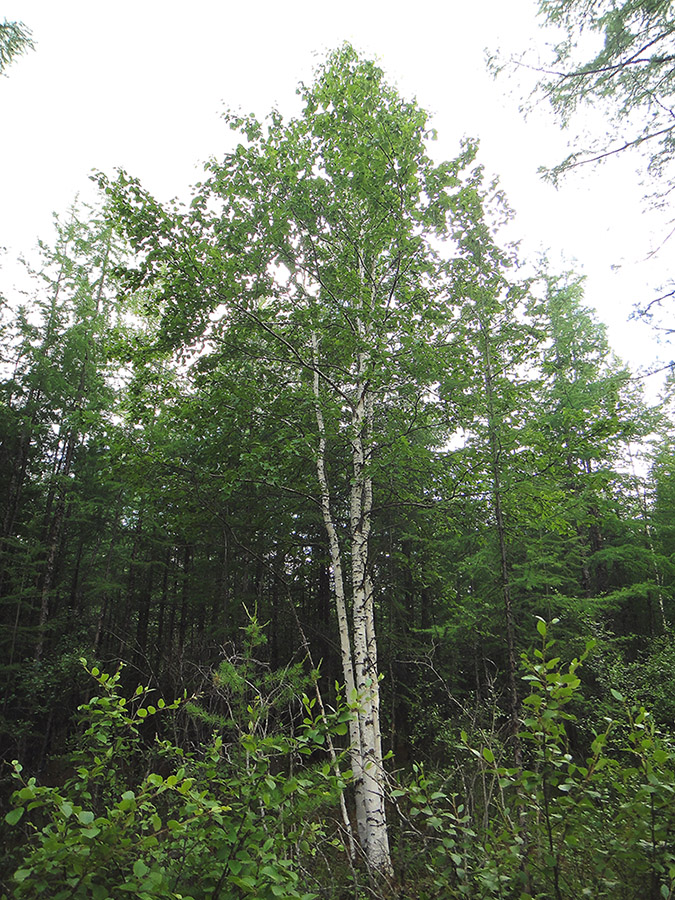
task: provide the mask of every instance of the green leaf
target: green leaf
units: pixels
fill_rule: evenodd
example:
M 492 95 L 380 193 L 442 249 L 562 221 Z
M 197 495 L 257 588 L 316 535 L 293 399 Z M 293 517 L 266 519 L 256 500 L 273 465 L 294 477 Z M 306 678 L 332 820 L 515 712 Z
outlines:
M 491 749 L 485 747 L 482 751 L 483 758 L 489 763 L 494 763 L 495 759 L 494 754 Z
M 150 871 L 149 867 L 145 863 L 144 861 L 139 859 L 134 863 L 133 870 L 135 876 L 140 879 L 145 877 Z
M 19 822 L 23 815 L 24 811 L 24 807 L 18 807 L 8 812 L 5 816 L 5 821 L 10 825 L 15 825 Z
M 653 756 L 654 760 L 657 765 L 662 766 L 667 762 L 671 755 L 665 750 L 661 748 L 658 748 L 654 751 Z

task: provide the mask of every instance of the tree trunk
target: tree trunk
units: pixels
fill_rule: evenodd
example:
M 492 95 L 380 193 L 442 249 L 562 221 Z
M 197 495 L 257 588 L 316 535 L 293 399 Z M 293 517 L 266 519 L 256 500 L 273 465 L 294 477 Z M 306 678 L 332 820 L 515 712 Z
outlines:
M 516 652 L 515 626 L 511 591 L 508 555 L 502 499 L 503 495 L 501 480 L 501 449 L 497 427 L 497 418 L 494 406 L 494 389 L 489 330 L 481 319 L 479 324 L 481 333 L 487 412 L 488 438 L 492 484 L 492 495 L 499 551 L 501 591 L 504 609 L 507 657 L 507 675 L 509 694 L 509 728 L 515 764 L 519 769 L 522 765 L 522 749 L 519 735 L 520 729 L 519 709 L 520 705 L 517 683 L 518 666 Z
M 49 600 L 54 580 L 58 552 L 61 544 L 67 501 L 68 485 L 65 483 L 59 494 L 49 533 L 49 539 L 47 558 L 45 564 L 41 594 L 41 601 L 38 632 L 38 639 L 35 652 L 36 662 L 41 659 L 44 647 L 47 622 L 49 617 Z M 72 430 L 68 438 L 60 475 L 66 479 L 70 474 L 77 438 L 76 430 Z
M 372 508 L 372 481 L 368 470 L 366 455 L 372 429 L 373 397 L 364 378 L 365 354 L 359 353 L 355 399 L 351 409 L 352 478 L 350 492 L 350 528 L 352 611 L 352 628 L 350 632 L 340 544 L 331 508 L 330 493 L 326 470 L 326 434 L 320 399 L 320 385 L 318 369 L 318 337 L 313 335 L 315 410 L 319 436 L 317 468 L 323 518 L 327 533 L 332 567 L 344 678 L 348 702 L 356 706 L 350 723 L 351 759 L 354 777 L 356 818 L 358 838 L 366 860 L 371 869 L 386 876 L 392 873 L 385 809 L 385 786 L 379 711 L 379 681 L 374 621 L 373 587 L 368 569 L 369 540 Z

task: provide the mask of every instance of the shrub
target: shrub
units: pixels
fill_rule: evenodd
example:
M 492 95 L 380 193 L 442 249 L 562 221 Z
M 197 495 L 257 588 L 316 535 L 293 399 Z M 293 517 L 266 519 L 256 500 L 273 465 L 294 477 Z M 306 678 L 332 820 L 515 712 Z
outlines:
M 84 729 L 70 761 L 76 774 L 61 787 L 41 786 L 15 762 L 14 776 L 20 785 L 13 795 L 14 807 L 6 816 L 7 825 L 22 830 L 26 841 L 18 848 L 18 865 L 13 875 L 13 896 L 20 898 L 115 900 L 122 898 L 192 900 L 252 897 L 261 900 L 311 900 L 317 895 L 303 890 L 299 859 L 311 855 L 311 842 L 324 833 L 322 824 L 306 813 L 343 788 L 328 766 L 301 769 L 297 775 L 275 774 L 280 758 L 313 753 L 326 726 L 314 718 L 311 703 L 304 697 L 306 714 L 302 728 L 293 739 L 276 735 L 258 736 L 253 719 L 258 713 L 251 708 L 251 726 L 240 738 L 242 764 L 235 766 L 223 758 L 221 737 L 216 736 L 198 757 L 166 741 L 155 741 L 152 757 L 155 770 L 137 776 L 149 754 L 141 732 L 152 717 L 175 709 L 184 701 L 151 703 L 150 690 L 140 686 L 130 699 L 119 694 L 120 669 L 113 676 L 88 668 L 101 691 L 80 709 Z

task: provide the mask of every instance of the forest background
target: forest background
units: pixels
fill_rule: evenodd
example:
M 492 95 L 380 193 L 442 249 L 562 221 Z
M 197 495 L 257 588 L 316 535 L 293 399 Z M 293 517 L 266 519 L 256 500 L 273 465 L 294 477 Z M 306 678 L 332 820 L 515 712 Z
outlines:
M 645 403 L 638 378 L 612 354 L 603 328 L 584 304 L 582 278 L 523 256 L 507 239 L 511 214 L 496 183 L 484 175 L 476 142 L 465 140 L 451 159 L 437 162 L 428 114 L 393 88 L 380 68 L 344 44 L 316 68 L 292 117 L 230 115 L 233 149 L 209 162 L 188 202 L 162 202 L 126 171 L 98 173 L 96 205 L 76 204 L 56 221 L 56 238 L 43 244 L 26 303 L 3 305 L 2 336 L 2 751 L 13 769 L 3 780 L 7 856 L 2 885 L 8 896 L 98 897 L 435 897 L 671 897 L 674 891 L 673 822 L 672 417 L 669 382 L 659 405 Z M 616 128 L 590 156 L 640 147 L 662 208 L 668 198 L 671 3 L 607 3 L 597 19 L 587 5 L 552 1 L 541 10 L 570 33 L 553 63 L 576 74 L 542 78 L 540 88 L 561 115 L 596 95 L 617 107 Z M 597 55 L 579 67 L 574 40 L 587 27 L 604 37 Z M 1 33 L 8 58 L 29 50 L 30 34 L 6 23 Z M 669 329 L 668 287 L 648 310 Z M 553 176 L 581 162 L 574 155 Z

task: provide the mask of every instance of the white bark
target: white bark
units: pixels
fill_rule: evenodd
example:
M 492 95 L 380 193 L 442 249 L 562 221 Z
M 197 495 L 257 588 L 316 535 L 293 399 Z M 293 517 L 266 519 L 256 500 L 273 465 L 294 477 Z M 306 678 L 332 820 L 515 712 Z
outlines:
M 352 479 L 350 493 L 350 535 L 352 603 L 352 629 L 350 634 L 340 543 L 331 510 L 329 488 L 325 465 L 326 435 L 320 400 L 320 386 L 318 370 L 318 337 L 313 335 L 315 409 L 319 436 L 317 467 L 323 517 L 327 532 L 332 566 L 344 677 L 348 700 L 357 704 L 350 726 L 351 758 L 354 777 L 356 819 L 359 842 L 370 867 L 386 876 L 392 874 L 385 810 L 385 776 L 383 764 L 379 715 L 379 685 L 374 621 L 373 588 L 368 569 L 369 542 L 372 508 L 372 483 L 367 460 L 372 431 L 373 399 L 365 377 L 367 357 L 363 351 L 358 353 L 355 398 L 351 408 Z M 359 322 L 359 335 L 363 337 L 363 325 Z
M 337 615 L 343 673 L 348 704 L 356 702 L 357 693 L 352 655 L 351 641 L 342 563 L 342 556 L 337 531 L 331 511 L 330 492 L 325 463 L 326 440 L 324 420 L 320 402 L 320 383 L 318 369 L 318 337 L 314 332 L 312 338 L 314 370 L 314 378 L 313 385 L 316 417 L 319 436 L 319 443 L 317 455 L 317 474 L 320 490 L 322 514 L 327 534 L 333 578 L 333 585 Z M 349 722 L 352 770 L 356 787 L 356 802 L 357 810 L 362 804 L 362 758 L 359 726 L 357 717 L 352 717 Z

